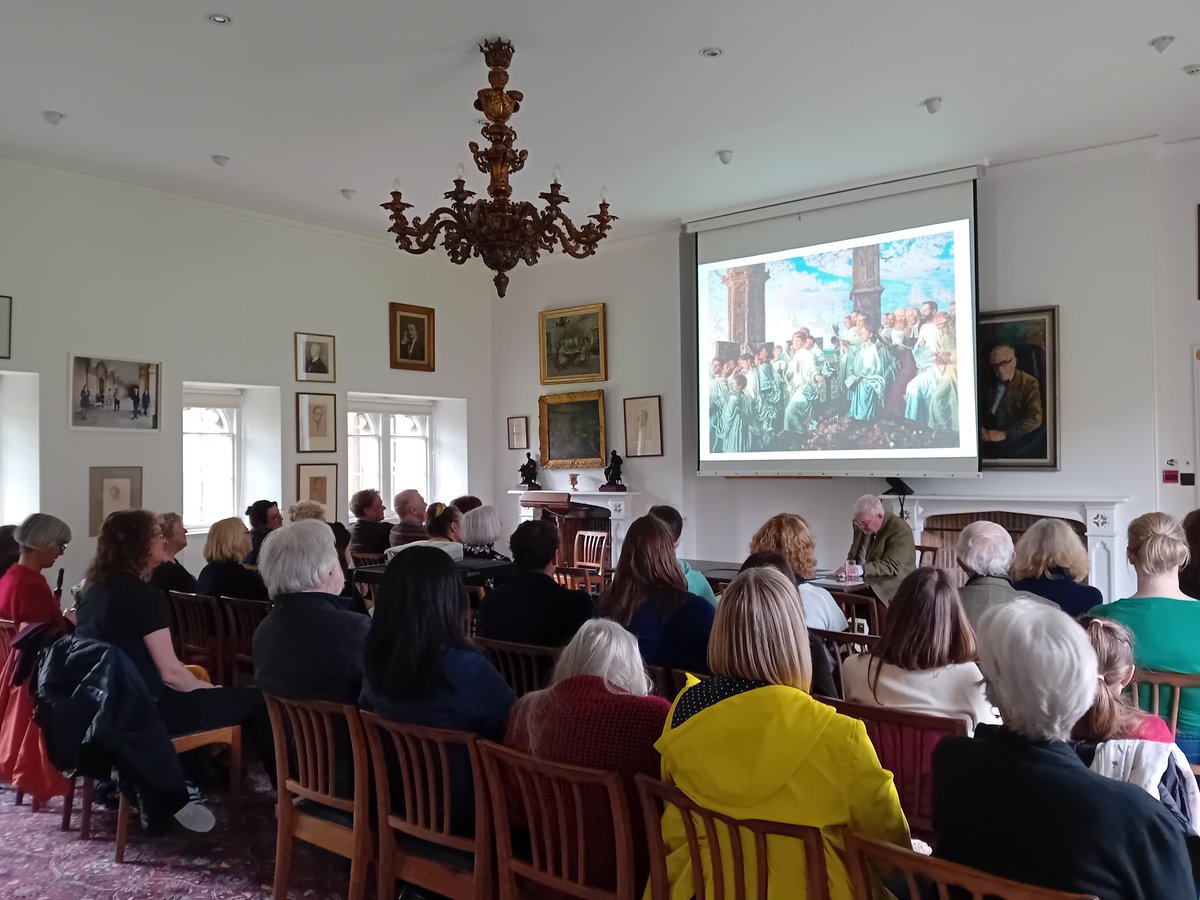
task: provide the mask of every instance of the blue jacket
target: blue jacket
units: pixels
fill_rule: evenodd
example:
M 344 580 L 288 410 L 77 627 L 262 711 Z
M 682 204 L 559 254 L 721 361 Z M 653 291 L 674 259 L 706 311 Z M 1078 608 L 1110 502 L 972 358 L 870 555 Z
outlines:
M 1030 593 L 1052 601 L 1071 617 L 1077 617 L 1086 613 L 1094 607 L 1104 602 L 1103 594 L 1095 587 L 1078 583 L 1062 569 L 1056 567 L 1043 577 L 1022 579 L 1013 583 L 1013 588 L 1019 592 Z

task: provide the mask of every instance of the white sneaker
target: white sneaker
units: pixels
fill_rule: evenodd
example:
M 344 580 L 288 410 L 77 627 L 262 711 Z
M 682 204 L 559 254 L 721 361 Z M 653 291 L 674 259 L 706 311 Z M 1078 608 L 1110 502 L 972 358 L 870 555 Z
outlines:
M 199 833 L 208 833 L 215 827 L 215 817 L 209 809 L 199 802 L 191 801 L 175 813 L 174 817 L 179 824 L 188 830 Z

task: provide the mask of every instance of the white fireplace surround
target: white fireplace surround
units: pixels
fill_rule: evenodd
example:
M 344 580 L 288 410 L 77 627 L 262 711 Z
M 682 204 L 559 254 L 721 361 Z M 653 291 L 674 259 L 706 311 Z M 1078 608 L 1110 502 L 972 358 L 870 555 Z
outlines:
M 904 498 L 904 516 L 913 530 L 916 543 L 920 543 L 926 520 L 932 516 L 996 511 L 1066 519 L 1082 523 L 1085 527 L 1090 566 L 1089 583 L 1099 589 L 1108 603 L 1123 596 L 1126 586 L 1122 581 L 1119 568 L 1125 563 L 1125 537 L 1116 530 L 1120 508 L 1130 500 L 1126 497 L 1107 497 L 1085 498 L 915 494 Z M 886 496 L 881 498 L 894 514 L 900 515 L 900 497 Z

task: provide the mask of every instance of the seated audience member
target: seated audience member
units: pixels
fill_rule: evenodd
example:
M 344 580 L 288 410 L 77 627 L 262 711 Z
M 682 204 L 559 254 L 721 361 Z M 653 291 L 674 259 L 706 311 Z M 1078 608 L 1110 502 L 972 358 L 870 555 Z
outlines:
M 1091 708 L 1074 726 L 1072 735 L 1075 740 L 1095 742 L 1130 739 L 1172 743 L 1174 739 L 1166 722 L 1158 716 L 1139 710 L 1126 695 L 1125 689 L 1133 679 L 1135 668 L 1132 635 L 1124 625 L 1112 620 L 1085 615 L 1079 622 L 1086 631 L 1098 659 L 1099 687 Z
M 970 524 L 960 532 L 955 547 L 958 565 L 969 576 L 967 582 L 959 591 L 962 607 L 972 628 L 976 627 L 983 614 L 994 605 L 1011 600 L 1018 595 L 1008 575 L 1014 552 L 1013 542 L 1008 532 L 996 523 L 985 521 L 978 521 Z
M 78 611 L 78 634 L 118 647 L 135 666 L 156 705 L 169 734 L 176 736 L 207 729 L 239 725 L 271 773 L 275 769 L 269 722 L 261 693 L 257 688 L 215 686 L 196 677 L 174 654 L 170 631 L 166 596 L 146 581 L 162 558 L 164 541 L 156 515 L 143 509 L 112 513 L 102 524 L 97 541 L 96 555 L 88 569 Z M 214 819 L 207 810 L 196 811 L 191 804 L 175 816 L 188 829 L 206 831 L 211 829 Z
M 750 545 L 751 553 L 772 552 L 781 554 L 788 562 L 797 580 L 797 585 L 805 610 L 807 627 L 829 631 L 844 631 L 848 624 L 845 615 L 828 590 L 806 582 L 815 575 L 816 566 L 815 545 L 808 524 L 801 516 L 786 513 L 774 516 L 766 521 L 752 537 Z
M 417 489 L 407 489 L 397 494 L 394 499 L 394 507 L 400 521 L 391 528 L 389 535 L 389 545 L 393 547 L 402 545 L 415 541 L 426 540 L 429 536 L 425 527 L 427 507 L 425 500 Z
M 1088 555 L 1081 539 L 1066 522 L 1056 519 L 1043 519 L 1033 525 L 1018 539 L 1010 572 L 1015 590 L 1021 593 L 1030 593 L 1051 601 L 1072 617 L 1077 617 L 1103 601 L 1100 590 L 1085 584 L 1089 571 Z
M 691 568 L 687 561 L 680 559 L 678 562 L 684 574 L 689 592 L 706 600 L 716 607 L 717 599 L 710 584 L 704 574 Z M 666 505 L 655 505 L 649 509 L 648 514 L 662 521 L 667 527 L 673 538 L 677 549 L 681 537 L 683 525 L 683 517 L 676 508 Z
M 620 773 L 631 811 L 640 807 L 634 776 L 640 773 L 659 778 L 660 760 L 654 745 L 663 730 L 670 703 L 649 693 L 651 686 L 634 636 L 610 620 L 592 620 L 584 623 L 558 659 L 549 687 L 521 697 L 511 711 L 504 743 L 508 746 L 550 761 Z M 605 811 L 588 831 L 598 838 L 588 848 L 589 883 L 612 887 L 615 847 L 602 837 L 611 828 Z M 638 881 L 643 884 L 647 874 L 645 833 L 640 817 L 634 817 L 634 848 L 639 864 Z
M 687 583 L 674 554 L 674 542 L 666 524 L 652 516 L 641 516 L 630 525 L 611 584 L 601 596 L 599 604 L 602 614 L 629 629 L 638 639 L 642 655 L 647 664 L 702 674 L 708 674 L 707 647 L 714 614 L 712 605 L 687 591 Z
M 14 538 L 19 548 L 19 560 L 0 577 L 0 619 L 12 620 L 20 630 L 22 625 L 49 623 L 65 626 L 63 612 L 48 583 L 41 573 L 55 564 L 64 552 L 72 537 L 69 527 L 61 520 L 51 515 L 36 513 L 26 518 L 14 531 Z
M 203 554 L 207 564 L 201 571 L 197 579 L 196 593 L 217 597 L 222 596 L 242 599 L 268 601 L 268 592 L 260 574 L 241 562 L 250 552 L 252 537 L 240 518 L 231 517 L 214 523 L 210 528 L 205 544 Z
M 343 575 L 347 575 L 350 564 L 348 550 L 351 540 L 351 535 L 346 526 L 339 522 L 326 522 L 326 507 L 319 502 L 309 500 L 297 502 L 288 507 L 288 518 L 291 523 L 307 519 L 316 520 L 326 524 L 334 536 L 336 550 Z
M 1184 673 L 1200 673 L 1200 604 L 1179 590 L 1178 569 L 1188 561 L 1189 550 L 1184 533 L 1178 522 L 1167 514 L 1155 512 L 1140 516 L 1129 523 L 1127 539 L 1127 555 L 1137 574 L 1137 591 L 1131 597 L 1093 608 L 1088 615 L 1115 620 L 1127 627 L 1132 634 L 1136 665 L 1147 669 Z M 1200 764 L 1200 688 L 1181 689 L 1176 741 L 1192 764 Z M 1149 705 L 1149 687 L 1142 687 L 1139 699 L 1143 709 Z M 1170 703 L 1168 689 L 1163 689 L 1162 703 Z
M 339 595 L 343 586 L 343 576 L 331 531 L 316 520 L 301 520 L 280 528 L 265 540 L 260 555 L 259 573 L 268 587 L 274 605 L 253 636 L 255 683 L 266 692 L 288 698 L 326 700 L 342 703 L 356 703 L 361 689 L 365 641 L 370 624 L 370 617 L 348 610 Z
M 1140 788 L 1090 772 L 1067 741 L 1073 727 L 1095 701 L 1098 681 L 1097 658 L 1084 630 L 1061 611 L 1022 597 L 989 610 L 979 628 L 980 669 L 987 681 L 988 698 L 999 708 L 1004 726 L 979 730 L 974 737 L 944 737 L 933 755 L 933 816 L 936 856 L 1002 877 L 1054 890 L 1124 900 L 1156 900 L 1193 897 L 1196 893 L 1182 829 L 1163 804 Z
M 484 505 L 480 498 L 470 495 L 463 495 L 452 500 L 450 504 L 456 508 L 465 516 L 471 511 Z
M 356 492 L 351 498 L 350 511 L 356 522 L 350 527 L 351 541 L 349 547 L 351 553 L 381 555 L 390 547 L 389 538 L 393 525 L 385 521 L 386 511 L 383 499 L 376 489 L 367 489 Z
M 1189 596 L 1200 599 L 1200 509 L 1189 512 L 1183 519 L 1182 525 L 1189 548 L 1189 559 L 1187 563 L 1180 571 L 1179 580 L 1181 590 Z M 0 561 L 0 574 L 4 565 Z
M 462 532 L 463 516 L 455 507 L 436 502 L 428 506 L 426 517 L 426 532 L 430 536 L 426 539 L 412 541 L 389 548 L 385 555 L 389 557 L 413 547 L 422 546 L 436 547 L 455 561 L 461 561 L 464 557 L 464 547 L 462 541 Z
M 12 565 L 17 562 L 20 554 L 20 549 L 19 545 L 13 536 L 17 526 L 13 525 L 2 525 L 0 529 L 0 576 L 4 575 Z
M 854 533 L 847 557 L 848 562 L 837 570 L 837 575 L 845 577 L 869 577 L 877 579 L 872 586 L 875 593 L 885 603 L 889 602 L 902 579 L 916 568 L 915 544 L 910 526 L 901 518 L 885 510 L 879 496 L 863 495 L 853 506 Z
M 187 529 L 183 526 L 181 518 L 176 512 L 162 513 L 159 518 L 159 524 L 165 538 L 164 549 L 164 561 L 152 572 L 150 580 L 151 584 L 163 591 L 176 591 L 186 593 L 196 593 L 196 580 L 177 559 L 177 554 L 187 547 Z
M 809 631 L 810 658 L 812 665 L 811 683 L 809 693 L 813 695 L 833 698 L 841 696 L 841 692 L 834 677 L 834 667 L 832 655 L 835 650 L 826 646 L 820 637 Z M 749 569 L 769 566 L 778 570 L 794 583 L 797 579 L 789 563 L 781 554 L 771 551 L 761 551 L 750 555 L 743 563 L 738 572 L 743 572 Z M 806 608 L 805 613 L 807 629 L 807 617 L 808 613 Z
M 922 567 L 906 577 L 893 597 L 878 645 L 870 654 L 857 654 L 845 659 L 842 669 L 844 699 L 852 702 L 912 713 L 965 719 L 971 733 L 979 724 L 999 724 L 983 688 L 983 680 L 978 667 L 975 636 L 967 620 L 956 589 L 947 571 Z
M 510 561 L 506 557 L 496 551 L 493 546 L 500 536 L 501 526 L 499 515 L 495 508 L 489 505 L 483 505 L 474 508 L 464 514 L 462 529 L 462 537 L 464 548 L 464 559 L 485 559 L 503 561 Z
M 582 624 L 596 615 L 594 600 L 582 591 L 571 590 L 557 583 L 553 577 L 560 540 L 557 527 L 551 520 L 533 520 L 520 523 L 508 541 L 519 573 L 486 595 L 480 603 L 476 625 L 478 637 L 538 646 L 561 647 L 571 640 Z
M 741 572 L 724 591 L 717 611 L 708 654 L 713 676 L 685 690 L 674 703 L 657 747 L 662 757 L 662 776 L 699 804 L 730 816 L 812 826 L 824 830 L 830 894 L 833 900 L 850 900 L 852 894 L 844 859 L 843 829 L 848 827 L 908 849 L 909 832 L 890 773 L 881 768 L 863 723 L 840 715 L 808 694 L 811 662 L 802 605 L 792 580 L 769 566 Z M 669 807 L 661 819 L 673 896 L 691 898 L 693 873 L 683 822 L 677 810 Z M 803 854 L 776 853 L 771 857 L 773 896 L 807 896 Z M 712 870 L 705 870 L 706 896 L 713 896 Z M 732 861 L 723 853 L 724 865 L 732 868 Z
M 267 534 L 283 525 L 283 518 L 276 502 L 268 500 L 257 500 L 244 511 L 250 522 L 251 549 L 243 561 L 246 565 L 256 566 L 258 553 L 260 547 Z

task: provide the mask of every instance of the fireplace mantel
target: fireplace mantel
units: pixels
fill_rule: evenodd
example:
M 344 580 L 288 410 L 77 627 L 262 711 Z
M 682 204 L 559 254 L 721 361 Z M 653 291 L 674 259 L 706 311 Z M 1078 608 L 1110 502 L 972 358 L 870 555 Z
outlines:
M 624 536 L 633 517 L 632 510 L 638 506 L 641 493 L 636 491 L 614 492 L 587 491 L 583 490 L 572 491 L 568 489 L 562 492 L 569 494 L 573 501 L 604 507 L 610 511 L 610 527 L 612 543 L 612 558 L 614 566 L 619 558 Z M 521 507 L 518 511 L 520 521 L 530 520 L 534 518 L 534 510 Z M 507 495 L 519 497 L 525 492 L 520 490 L 508 490 Z
M 930 516 L 997 511 L 1069 519 L 1084 524 L 1090 563 L 1089 582 L 1103 593 L 1106 601 L 1119 597 L 1118 567 L 1124 559 L 1124 537 L 1117 532 L 1118 509 L 1129 501 L 1129 497 L 1077 497 L 914 494 L 904 498 L 904 517 L 912 527 L 916 541 L 920 543 L 925 523 Z M 883 500 L 896 515 L 900 515 L 901 497 L 885 496 Z

